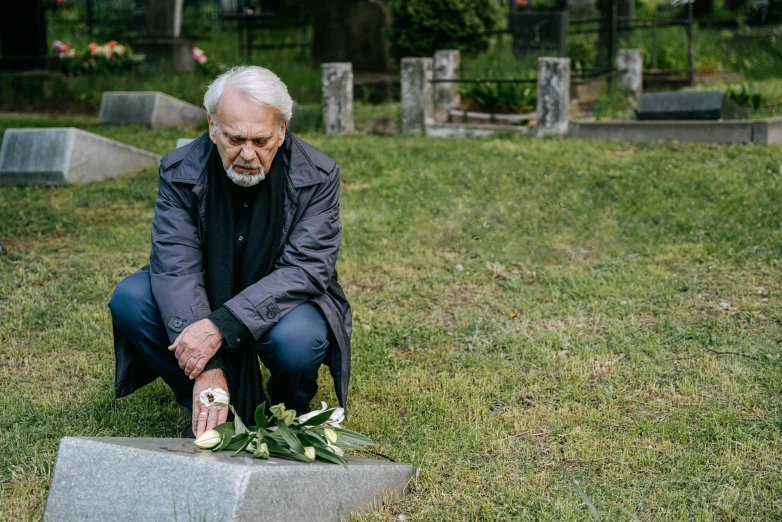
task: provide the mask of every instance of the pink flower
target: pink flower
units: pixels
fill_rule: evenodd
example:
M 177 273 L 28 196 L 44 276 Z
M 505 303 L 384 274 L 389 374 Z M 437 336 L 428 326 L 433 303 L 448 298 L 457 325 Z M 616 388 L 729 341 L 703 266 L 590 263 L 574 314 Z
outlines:
M 200 48 L 194 46 L 193 51 L 193 56 L 196 61 L 201 64 L 205 64 L 208 60 L 205 54 Z

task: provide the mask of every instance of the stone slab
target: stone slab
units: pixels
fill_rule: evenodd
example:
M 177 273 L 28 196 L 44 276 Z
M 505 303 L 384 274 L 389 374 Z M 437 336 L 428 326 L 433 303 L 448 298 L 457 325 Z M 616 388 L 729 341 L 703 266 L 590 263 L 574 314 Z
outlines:
M 413 466 L 357 457 L 347 457 L 349 467 L 317 462 L 308 464 L 280 459 L 261 460 L 253 458 L 248 454 L 232 457 L 232 452 L 215 453 L 199 450 L 187 439 L 97 438 L 66 437 L 61 440 L 43 520 L 49 522 L 198 520 L 245 521 L 339 521 L 341 517 L 350 519 L 352 513 L 365 512 L 385 499 L 403 495 L 413 475 Z
M 782 116 L 768 119 L 753 121 L 753 141 L 760 144 L 766 145 L 770 145 L 782 142 Z
M 754 136 L 753 129 L 754 123 L 750 121 L 669 121 L 602 121 L 600 122 L 570 122 L 569 136 L 587 139 L 615 139 L 628 142 L 647 142 L 673 139 L 681 142 L 727 144 L 736 144 L 754 142 Z
M 692 92 L 670 92 L 645 94 L 640 99 L 637 112 L 638 121 L 661 120 L 705 120 L 736 119 L 744 116 L 743 110 L 720 91 L 694 91 Z
M 532 127 L 513 125 L 483 124 L 478 123 L 431 123 L 426 125 L 426 135 L 430 137 L 487 137 L 512 134 L 525 136 L 534 134 L 536 128 Z
M 195 139 L 185 138 L 179 138 L 177 140 L 175 148 L 178 149 L 194 141 L 195 141 Z
M 35 129 L 7 129 L 4 134 L 0 156 L 0 185 L 60 185 L 66 183 L 85 183 L 103 180 L 135 172 L 159 164 L 160 156 L 144 150 L 75 128 L 39 128 Z
M 206 120 L 206 113 L 204 109 L 161 92 L 153 91 L 116 91 L 102 93 L 98 123 L 110 125 L 140 125 L 153 128 L 176 127 L 205 126 Z

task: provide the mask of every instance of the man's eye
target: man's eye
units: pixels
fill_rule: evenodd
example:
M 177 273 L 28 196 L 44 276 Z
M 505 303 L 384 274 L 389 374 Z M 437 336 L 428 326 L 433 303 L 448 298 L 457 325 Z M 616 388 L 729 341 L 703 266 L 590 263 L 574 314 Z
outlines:
M 261 147 L 266 145 L 268 142 L 268 138 L 263 138 L 265 139 L 257 139 L 253 140 L 254 145 Z
M 239 145 L 243 143 L 244 141 L 244 140 L 237 138 L 229 138 L 230 143 L 234 145 Z

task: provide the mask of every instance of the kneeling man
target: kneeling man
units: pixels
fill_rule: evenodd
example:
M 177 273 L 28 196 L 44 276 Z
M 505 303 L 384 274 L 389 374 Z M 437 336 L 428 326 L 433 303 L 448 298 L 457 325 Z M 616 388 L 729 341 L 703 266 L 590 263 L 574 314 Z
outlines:
M 286 131 L 293 103 L 284 83 L 269 70 L 255 66 L 241 66 L 224 73 L 210 85 L 203 99 L 210 130 L 200 138 L 162 158 L 152 231 L 150 265 L 118 283 L 109 304 L 114 326 L 116 365 L 116 396 L 123 397 L 160 376 L 171 387 L 178 402 L 191 410 L 194 436 L 227 420 L 227 408 L 204 408 L 197 398 L 203 389 L 221 387 L 229 392 L 231 402 L 243 419 L 252 419 L 255 408 L 265 400 L 258 357 L 271 374 L 267 387 L 271 404 L 281 403 L 304 414 L 317 390 L 318 369 L 322 363 L 329 365 L 339 403 L 345 407 L 350 367 L 351 314 L 335 270 L 341 235 L 338 165 L 326 155 Z

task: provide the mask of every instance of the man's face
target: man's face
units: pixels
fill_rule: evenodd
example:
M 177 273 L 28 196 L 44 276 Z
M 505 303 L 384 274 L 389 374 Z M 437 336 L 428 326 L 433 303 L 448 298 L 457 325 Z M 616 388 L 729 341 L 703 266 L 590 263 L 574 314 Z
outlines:
M 231 178 L 239 184 L 249 186 L 262 179 L 268 171 L 277 152 L 284 140 L 286 124 L 280 125 L 277 112 L 274 108 L 258 105 L 248 100 L 228 87 L 218 102 L 214 118 L 208 115 L 210 137 L 217 147 L 225 171 L 233 170 Z M 237 182 L 235 178 L 243 178 L 244 182 Z

